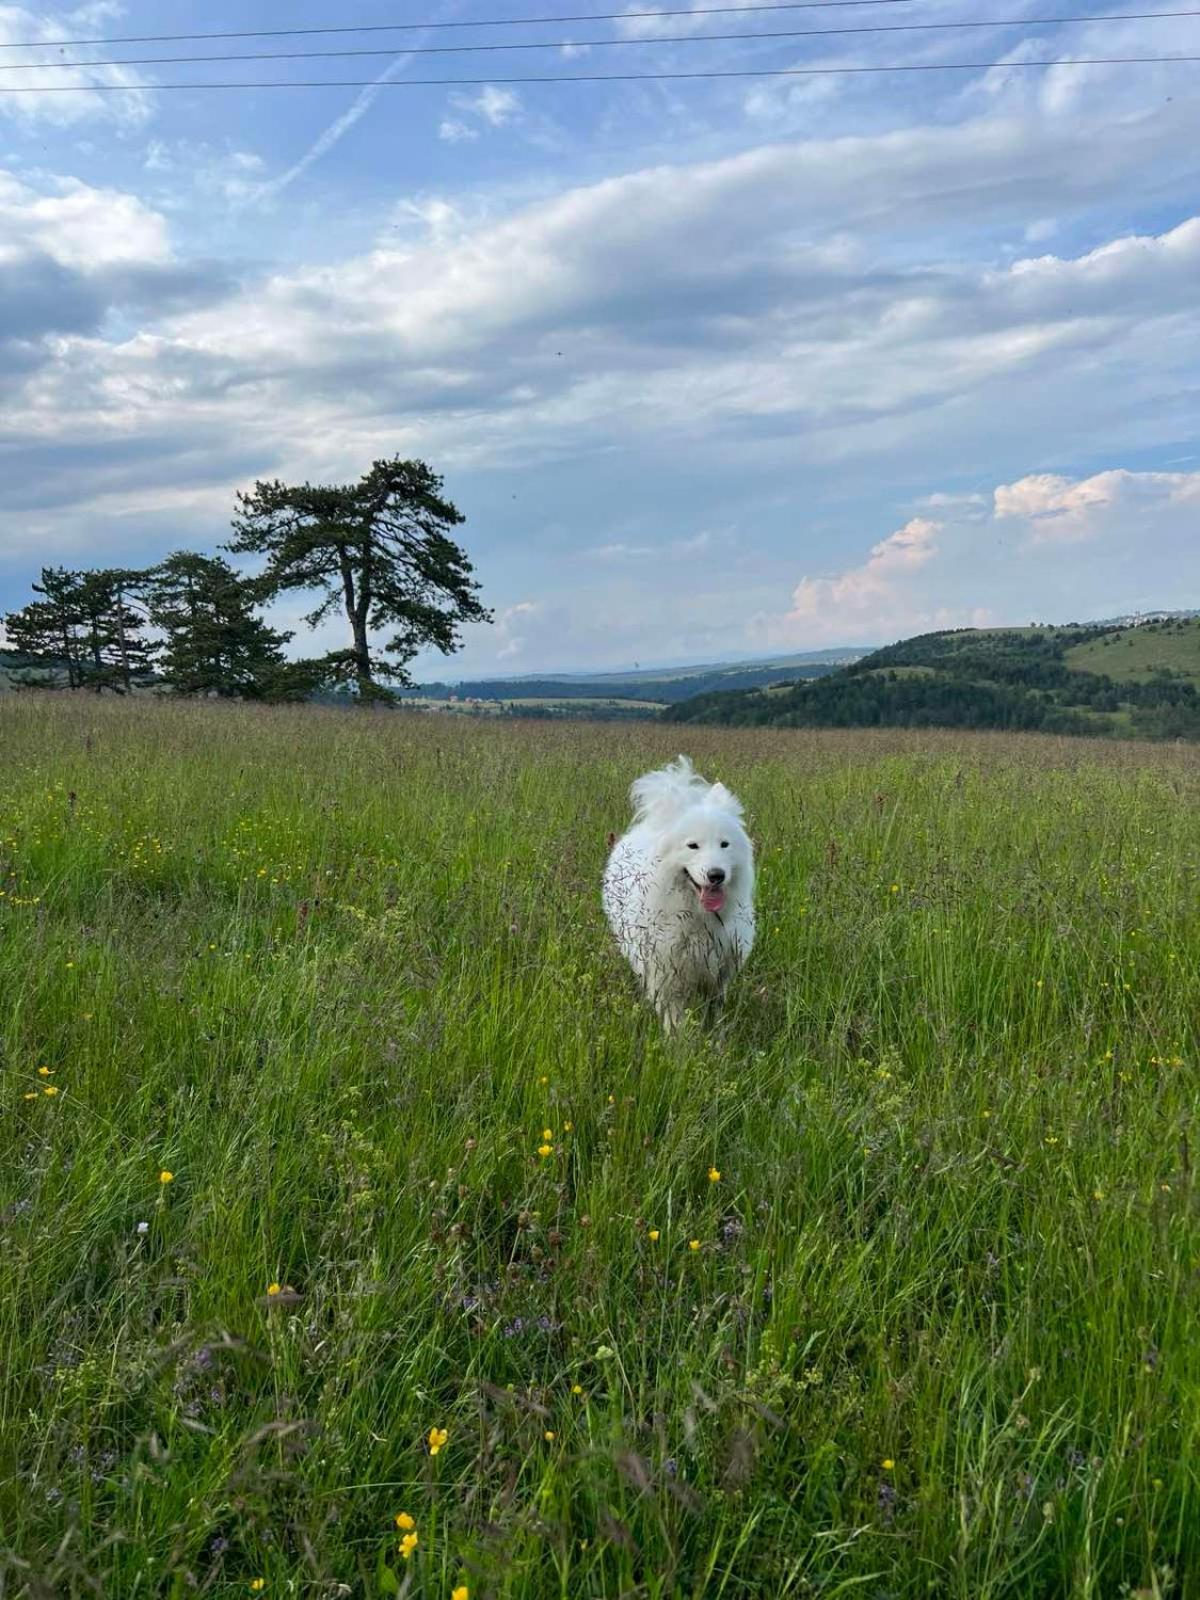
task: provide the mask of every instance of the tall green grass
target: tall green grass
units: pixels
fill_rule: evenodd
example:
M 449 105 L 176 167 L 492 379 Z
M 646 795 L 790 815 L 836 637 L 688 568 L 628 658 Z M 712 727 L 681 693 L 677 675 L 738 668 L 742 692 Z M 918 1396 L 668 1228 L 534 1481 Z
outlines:
M 1200 764 L 1196 752 L 994 737 L 785 734 L 547 725 L 12 696 L 0 703 L 0 1387 L 0 1594 L 31 1597 L 208 1595 L 592 1596 L 1200 1596 L 1200 1224 L 1194 1167 L 1200 943 Z M 760 851 L 760 942 L 716 1031 L 663 1040 L 611 946 L 597 905 L 606 831 L 623 824 L 630 778 L 676 751 L 681 733 L 701 769 L 740 792 Z M 414 1519 L 417 1547 L 403 1557 L 399 1512 Z

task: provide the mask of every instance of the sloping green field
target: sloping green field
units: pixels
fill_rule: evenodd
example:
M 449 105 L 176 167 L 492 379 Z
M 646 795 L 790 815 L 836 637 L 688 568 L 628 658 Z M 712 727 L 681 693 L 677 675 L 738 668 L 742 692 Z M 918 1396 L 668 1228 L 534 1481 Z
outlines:
M 970 1599 L 1200 1595 L 1200 1198 L 1196 1183 L 1200 751 L 987 735 L 800 733 L 516 723 L 11 695 L 0 706 L 6 781 L 0 800 L 0 1595 L 417 1597 L 948 1596 Z M 623 824 L 628 781 L 683 743 L 704 771 L 742 794 L 760 853 L 761 938 L 719 1030 L 664 1042 L 612 950 L 597 906 L 605 833 Z
M 1068 668 L 1105 675 L 1119 682 L 1145 680 L 1158 671 L 1181 673 L 1200 683 L 1200 618 L 1189 618 L 1119 630 L 1066 650 L 1064 661 Z

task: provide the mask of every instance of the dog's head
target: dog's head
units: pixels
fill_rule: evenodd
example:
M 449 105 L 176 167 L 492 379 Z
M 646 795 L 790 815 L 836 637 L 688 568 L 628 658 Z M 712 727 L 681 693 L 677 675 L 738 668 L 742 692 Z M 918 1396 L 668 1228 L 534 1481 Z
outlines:
M 684 810 L 671 825 L 663 842 L 665 861 L 669 871 L 678 876 L 682 888 L 686 879 L 702 911 L 710 913 L 721 913 L 730 898 L 747 900 L 753 888 L 753 849 L 741 819 L 741 806 L 724 785 L 714 783 L 704 796 Z

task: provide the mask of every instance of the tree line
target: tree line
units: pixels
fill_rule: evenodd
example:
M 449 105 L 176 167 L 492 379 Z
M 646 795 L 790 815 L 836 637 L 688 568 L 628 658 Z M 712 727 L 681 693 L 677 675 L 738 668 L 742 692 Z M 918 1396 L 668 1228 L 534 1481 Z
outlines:
M 258 574 L 242 575 L 222 556 L 179 550 L 150 568 L 43 569 L 31 602 L 3 619 L 10 649 L 38 664 L 58 664 L 67 688 L 128 693 L 141 685 L 162 684 L 178 692 L 271 700 L 306 698 L 321 690 L 342 689 L 363 703 L 391 698 L 389 685 L 412 686 L 408 665 L 423 648 L 450 654 L 461 645 L 461 624 L 492 620 L 480 600 L 471 562 L 449 533 L 466 519 L 443 494 L 443 480 L 422 461 L 395 458 L 376 462 L 356 483 L 343 486 L 257 482 L 249 493 L 239 491 L 228 552 L 265 558 Z M 317 598 L 303 620 L 310 629 L 336 614 L 347 624 L 347 646 L 310 659 L 288 660 L 283 648 L 295 635 L 271 628 L 259 613 L 266 604 L 294 590 Z

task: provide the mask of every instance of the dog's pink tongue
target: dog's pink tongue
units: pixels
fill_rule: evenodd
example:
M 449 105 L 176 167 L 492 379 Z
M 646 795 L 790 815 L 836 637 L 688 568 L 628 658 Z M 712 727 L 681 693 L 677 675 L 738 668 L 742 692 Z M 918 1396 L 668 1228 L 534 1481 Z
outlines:
M 704 910 L 711 912 L 719 912 L 724 905 L 726 896 L 723 888 L 714 886 L 707 886 L 700 891 L 700 902 Z

